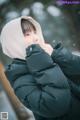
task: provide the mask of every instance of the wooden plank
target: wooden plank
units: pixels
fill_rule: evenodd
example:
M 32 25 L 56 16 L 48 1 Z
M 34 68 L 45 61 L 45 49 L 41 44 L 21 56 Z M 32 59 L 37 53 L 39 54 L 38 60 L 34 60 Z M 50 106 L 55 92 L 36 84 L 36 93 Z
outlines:
M 27 109 L 27 108 L 24 107 L 24 106 L 17 97 L 14 93 L 14 91 L 11 86 L 7 78 L 6 79 L 6 75 L 4 73 L 4 68 L 1 62 L 0 65 L 0 82 L 2 83 L 3 87 L 6 92 L 13 107 L 15 111 L 17 116 L 18 116 L 19 120 L 35 120 L 31 111 L 30 113 Z

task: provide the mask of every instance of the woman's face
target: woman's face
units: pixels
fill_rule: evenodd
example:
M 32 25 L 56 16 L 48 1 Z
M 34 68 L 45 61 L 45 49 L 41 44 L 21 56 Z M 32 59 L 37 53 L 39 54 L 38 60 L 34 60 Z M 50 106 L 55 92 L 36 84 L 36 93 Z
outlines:
M 41 47 L 43 45 L 44 41 L 40 40 L 38 34 L 34 31 L 33 30 L 31 31 L 26 32 L 25 36 L 26 46 L 27 47 L 31 45 L 32 44 L 39 44 Z

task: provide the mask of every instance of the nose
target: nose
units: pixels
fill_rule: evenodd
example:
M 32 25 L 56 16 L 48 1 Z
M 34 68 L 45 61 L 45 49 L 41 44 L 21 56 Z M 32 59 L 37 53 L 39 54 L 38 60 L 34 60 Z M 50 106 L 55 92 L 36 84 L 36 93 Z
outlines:
M 37 43 L 38 41 L 39 40 L 37 35 L 35 34 L 34 33 L 33 39 L 34 43 Z

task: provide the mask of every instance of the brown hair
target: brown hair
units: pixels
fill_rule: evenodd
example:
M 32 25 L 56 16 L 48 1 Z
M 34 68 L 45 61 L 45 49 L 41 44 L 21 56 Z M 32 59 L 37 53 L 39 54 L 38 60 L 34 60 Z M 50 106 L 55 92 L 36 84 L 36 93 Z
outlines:
M 33 31 L 35 32 L 36 30 L 35 26 L 28 20 L 24 19 L 21 20 L 21 25 L 24 36 L 26 33 L 26 32 Z

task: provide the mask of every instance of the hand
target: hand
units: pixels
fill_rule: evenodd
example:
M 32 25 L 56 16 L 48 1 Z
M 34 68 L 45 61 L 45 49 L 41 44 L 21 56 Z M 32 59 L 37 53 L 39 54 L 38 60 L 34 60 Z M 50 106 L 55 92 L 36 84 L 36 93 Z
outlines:
M 39 44 L 42 49 L 51 56 L 52 53 L 54 49 L 53 48 L 50 44 L 46 43 L 42 44 L 41 45 Z
M 25 36 L 25 41 L 26 47 L 27 47 L 33 44 L 39 44 L 42 49 L 47 53 L 50 55 L 52 54 L 53 50 L 52 46 L 49 44 L 45 43 L 45 41 L 40 40 L 37 34 L 36 35 L 33 31 L 31 32 L 27 32 Z

